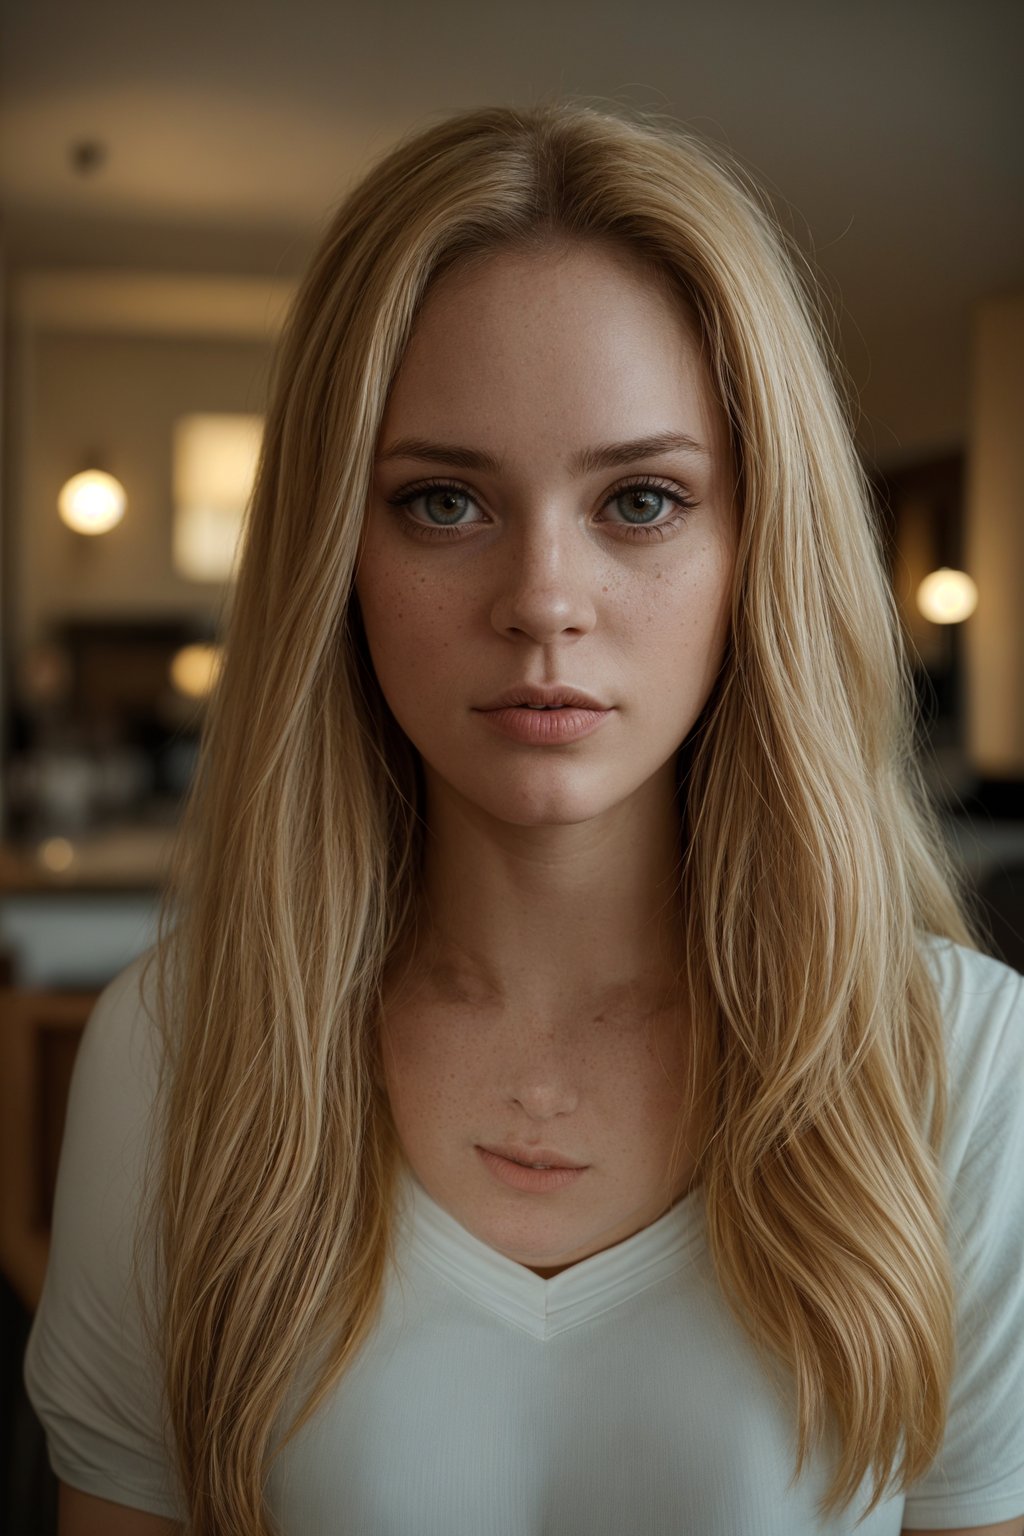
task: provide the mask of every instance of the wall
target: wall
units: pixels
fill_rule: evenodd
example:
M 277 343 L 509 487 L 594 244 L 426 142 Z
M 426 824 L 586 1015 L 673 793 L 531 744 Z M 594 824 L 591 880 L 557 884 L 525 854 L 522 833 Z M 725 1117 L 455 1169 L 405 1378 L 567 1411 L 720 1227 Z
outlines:
M 102 270 L 18 272 L 10 277 L 10 339 L 5 376 L 9 397 L 7 459 L 4 466 L 4 545 L 7 562 L 3 629 L 8 668 L 52 617 L 212 615 L 221 610 L 221 586 L 182 579 L 174 571 L 171 555 L 172 506 L 171 445 L 175 417 L 196 411 L 263 412 L 274 345 L 295 287 L 289 280 Z M 62 483 L 92 458 L 124 483 L 129 505 L 122 523 L 106 535 L 88 538 L 66 528 L 57 515 L 56 497 Z
M 988 779 L 1024 779 L 1024 625 L 1021 620 L 1024 579 L 1024 293 L 987 301 L 977 310 L 975 328 L 966 551 L 967 568 L 979 587 L 978 608 L 965 627 L 967 651 L 968 746 L 975 768 Z
M 42 635 L 49 618 L 209 613 L 219 604 L 221 588 L 179 577 L 172 566 L 172 433 L 176 417 L 192 412 L 264 411 L 269 349 L 248 340 L 36 333 L 25 373 L 30 388 L 23 405 L 20 475 L 12 497 L 9 555 L 18 579 L 11 584 L 10 636 L 15 655 Z M 107 469 L 124 484 L 129 504 L 123 522 L 103 536 L 77 535 L 58 518 L 55 501 L 65 479 L 92 463 Z

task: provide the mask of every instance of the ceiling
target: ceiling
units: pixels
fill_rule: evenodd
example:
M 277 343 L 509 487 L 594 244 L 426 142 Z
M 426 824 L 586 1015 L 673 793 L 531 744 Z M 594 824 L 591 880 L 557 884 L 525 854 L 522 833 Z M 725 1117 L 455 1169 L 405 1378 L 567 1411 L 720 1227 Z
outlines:
M 786 226 L 815 263 L 836 314 L 837 340 L 862 407 L 861 444 L 868 458 L 886 468 L 969 444 L 972 314 L 981 301 L 1024 289 L 1024 6 L 1017 0 L 700 0 L 518 0 L 500 7 L 475 0 L 382 0 L 357 6 L 310 0 L 177 0 L 172 6 L 134 0 L 3 0 L 0 63 L 0 191 L 7 270 L 112 266 L 164 272 L 297 276 L 329 211 L 356 177 L 397 138 L 460 108 L 497 103 L 524 106 L 553 93 L 665 115 L 727 145 L 767 188 Z M 84 141 L 101 144 L 105 155 L 90 169 L 75 169 L 71 147 Z

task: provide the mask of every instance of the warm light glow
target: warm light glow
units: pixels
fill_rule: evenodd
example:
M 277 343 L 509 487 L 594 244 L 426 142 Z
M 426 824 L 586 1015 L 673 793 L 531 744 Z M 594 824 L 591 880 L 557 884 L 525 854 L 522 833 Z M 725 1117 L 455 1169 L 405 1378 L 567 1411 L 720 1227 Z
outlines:
M 74 847 L 67 839 L 60 837 L 51 837 L 37 847 L 37 861 L 49 871 L 58 873 L 66 871 L 72 864 L 75 858 Z
M 70 478 L 63 486 L 58 496 L 58 511 L 65 524 L 76 532 L 91 535 L 103 534 L 120 522 L 124 515 L 126 504 L 126 494 L 123 486 L 113 476 L 98 470 L 87 470 Z
M 943 567 L 933 572 L 922 581 L 916 595 L 918 609 L 925 618 L 936 624 L 948 624 L 962 622 L 974 612 L 978 599 L 977 587 L 971 578 L 961 571 Z
M 174 429 L 174 503 L 173 561 L 177 572 L 188 579 L 203 581 L 225 581 L 233 578 L 238 562 L 243 515 L 251 494 L 262 437 L 263 417 L 252 414 L 190 415 L 179 419 Z
M 221 661 L 220 646 L 195 643 L 183 647 L 173 657 L 170 666 L 171 682 L 176 691 L 187 698 L 198 699 L 204 698 L 212 691 L 219 673 Z

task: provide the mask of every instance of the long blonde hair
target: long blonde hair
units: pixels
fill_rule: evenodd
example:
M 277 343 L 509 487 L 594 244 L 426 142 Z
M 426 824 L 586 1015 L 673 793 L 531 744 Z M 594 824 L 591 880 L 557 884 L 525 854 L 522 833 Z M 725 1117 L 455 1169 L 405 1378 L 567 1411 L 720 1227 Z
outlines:
M 754 185 L 724 154 L 665 121 L 559 100 L 525 112 L 494 107 L 455 115 L 397 144 L 338 208 L 300 288 L 281 344 L 220 676 L 207 716 L 160 917 L 158 1019 L 163 1060 L 139 1249 L 158 1256 L 160 1304 L 143 1311 L 162 1365 L 168 1417 L 193 1536 L 272 1532 L 264 1495 L 267 1466 L 331 1393 L 375 1325 L 393 1247 L 391 1212 L 400 1153 L 381 1080 L 377 1029 L 385 968 L 415 920 L 423 824 L 418 757 L 385 705 L 368 659 L 352 584 L 380 420 L 420 304 L 442 271 L 490 251 L 601 239 L 638 255 L 690 304 L 730 426 L 741 497 L 731 634 L 711 697 L 680 753 L 681 889 L 692 1040 L 689 1104 L 698 1116 L 709 1251 L 724 1297 L 765 1361 L 795 1380 L 799 1437 L 794 1480 L 830 1422 L 840 1451 L 822 1514 L 850 1503 L 869 1470 L 880 1502 L 900 1451 L 903 1487 L 923 1473 L 941 1444 L 954 1357 L 954 1296 L 938 1164 L 948 1099 L 942 1021 L 920 940 L 929 933 L 980 949 L 965 879 L 950 856 L 916 761 L 912 675 L 830 342 L 812 284 Z M 287 1434 L 271 1448 L 272 1429 L 302 1361 L 323 1367 Z

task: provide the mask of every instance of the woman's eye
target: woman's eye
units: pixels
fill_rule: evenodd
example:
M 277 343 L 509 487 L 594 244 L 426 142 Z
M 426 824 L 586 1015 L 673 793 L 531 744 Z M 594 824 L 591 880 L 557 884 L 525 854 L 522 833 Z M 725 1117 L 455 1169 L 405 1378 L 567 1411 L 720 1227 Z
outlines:
M 693 499 L 671 484 L 645 480 L 627 483 L 611 490 L 603 504 L 603 510 L 612 507 L 620 513 L 622 519 L 601 519 L 603 524 L 620 530 L 615 536 L 636 540 L 664 538 L 666 531 L 677 527 L 696 504 Z M 417 536 L 428 538 L 459 538 L 467 524 L 465 513 L 475 503 L 471 492 L 458 484 L 446 482 L 430 482 L 408 487 L 387 499 L 387 503 L 400 512 Z M 422 502 L 425 519 L 414 517 L 412 508 Z M 671 516 L 664 516 L 670 506 L 675 509 Z
M 680 527 L 690 512 L 697 504 L 696 500 L 671 483 L 645 479 L 627 483 L 613 489 L 605 500 L 605 508 L 614 507 L 620 514 L 624 521 L 610 523 L 620 531 L 616 536 L 635 541 L 649 539 L 664 539 L 667 533 Z M 665 515 L 670 509 L 671 515 Z
M 463 515 L 471 499 L 468 493 L 456 487 L 438 487 L 421 493 L 414 499 L 423 501 L 428 515 L 439 519 L 442 524 L 450 526 L 453 521 L 458 521 Z
M 678 506 L 692 507 L 693 503 L 679 493 L 664 487 L 643 483 L 629 486 L 612 494 L 609 504 L 614 505 L 622 514 L 627 526 L 645 526 L 655 523 L 666 510 L 666 503 Z
M 454 484 L 435 482 L 429 484 L 410 487 L 387 499 L 388 504 L 401 512 L 418 534 L 428 537 L 459 537 L 464 513 L 468 505 L 472 505 L 472 496 L 466 489 Z M 439 518 L 438 522 L 430 524 L 412 516 L 412 507 L 419 502 L 423 503 L 426 516 Z

